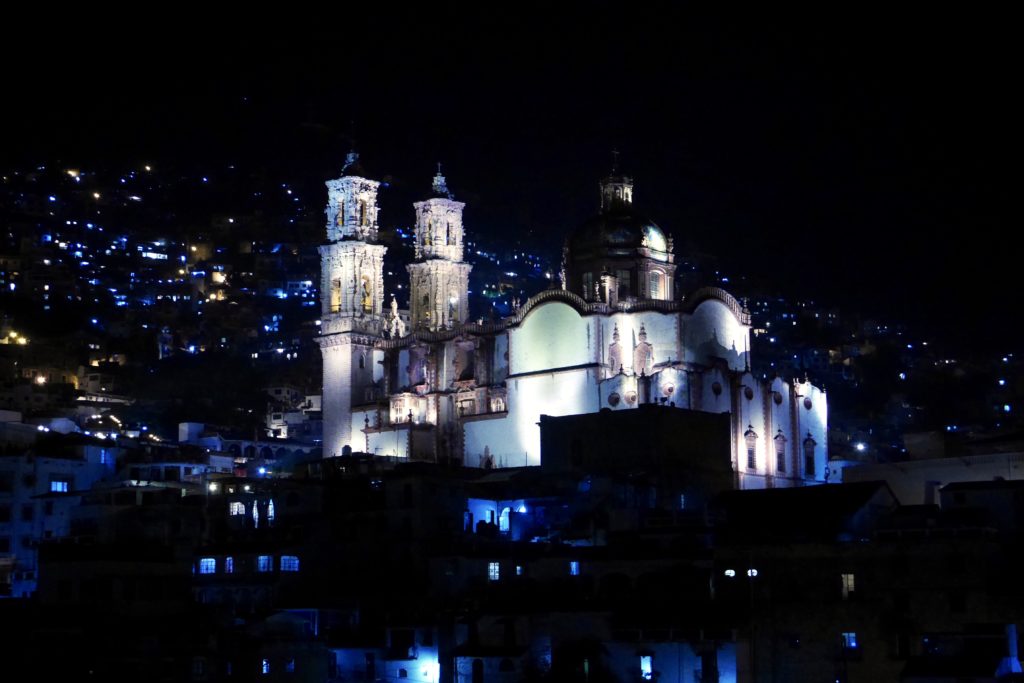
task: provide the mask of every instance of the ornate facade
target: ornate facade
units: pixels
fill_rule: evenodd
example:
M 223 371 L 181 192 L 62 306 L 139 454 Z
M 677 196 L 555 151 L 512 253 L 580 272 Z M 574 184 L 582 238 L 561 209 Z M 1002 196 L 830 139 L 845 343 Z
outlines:
M 733 465 L 739 487 L 756 488 L 822 481 L 825 477 L 827 406 L 824 392 L 804 381 L 758 380 L 749 371 L 750 314 L 726 291 L 708 287 L 678 298 L 674 291 L 673 241 L 633 207 L 633 181 L 616 172 L 601 183 L 601 212 L 570 235 L 564 253 L 562 288 L 544 291 L 524 302 L 512 316 L 493 323 L 468 322 L 467 280 L 471 265 L 463 262 L 463 204 L 453 199 L 440 172 L 434 179 L 432 198 L 416 203 L 416 261 L 410 265 L 410 311 L 399 311 L 395 300 L 382 315 L 382 260 L 385 248 L 376 243 L 377 183 L 362 177 L 352 156 L 341 179 L 329 181 L 328 243 L 321 247 L 323 314 L 321 344 L 324 360 L 324 455 L 340 455 L 345 446 L 375 454 L 486 467 L 537 465 L 540 461 L 539 416 L 633 409 L 644 404 L 732 414 Z

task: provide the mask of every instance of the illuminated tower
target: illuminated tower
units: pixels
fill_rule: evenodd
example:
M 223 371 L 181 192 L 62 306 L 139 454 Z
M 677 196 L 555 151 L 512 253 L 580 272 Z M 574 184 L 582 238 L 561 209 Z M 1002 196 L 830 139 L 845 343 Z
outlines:
M 453 200 L 440 169 L 433 180 L 431 199 L 414 203 L 416 214 L 415 237 L 415 262 L 407 266 L 410 277 L 410 316 L 413 327 L 434 330 L 451 327 L 466 321 L 468 314 L 468 276 L 472 266 L 463 261 L 463 203 Z
M 383 285 L 382 268 L 386 247 L 376 243 L 378 230 L 377 182 L 364 177 L 355 152 L 347 156 L 342 177 L 328 181 L 327 227 L 327 242 L 319 247 L 321 258 L 321 335 L 318 339 L 323 357 L 323 384 L 322 397 L 324 432 L 323 453 L 325 457 L 340 455 L 344 446 L 352 444 L 352 407 L 373 400 L 374 369 L 373 344 L 382 334 Z

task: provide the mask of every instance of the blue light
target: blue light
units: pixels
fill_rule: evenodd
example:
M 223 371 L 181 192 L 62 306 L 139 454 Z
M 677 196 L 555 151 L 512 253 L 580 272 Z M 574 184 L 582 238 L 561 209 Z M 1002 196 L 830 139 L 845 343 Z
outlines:
M 259 467 L 258 470 L 259 475 L 264 476 L 267 472 L 267 471 L 265 467 Z
M 1007 413 L 1011 413 L 1011 408 L 1010 404 L 1004 404 L 1003 407 L 1003 412 Z
M 56 196 L 50 195 L 48 198 L 50 202 L 56 202 L 57 200 Z

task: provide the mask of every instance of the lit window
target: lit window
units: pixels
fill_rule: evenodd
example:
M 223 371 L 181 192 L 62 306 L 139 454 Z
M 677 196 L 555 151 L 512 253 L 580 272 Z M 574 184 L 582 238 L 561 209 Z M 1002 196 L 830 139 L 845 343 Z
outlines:
M 245 515 L 246 510 L 245 508 L 245 504 L 241 502 L 231 502 L 229 505 L 229 515 L 236 516 Z
M 758 575 L 758 570 L 754 568 L 752 568 L 747 570 L 747 576 L 751 578 L 757 577 Z
M 258 572 L 269 572 L 273 570 L 273 560 L 272 556 L 268 555 L 262 555 L 258 556 L 257 569 Z
M 679 504 L 680 510 L 686 509 L 686 498 L 685 494 L 680 494 L 679 499 Z
M 216 572 L 216 562 L 215 558 L 201 558 L 199 565 L 199 574 L 212 574 Z
M 224 571 L 229 574 L 234 573 L 234 562 L 233 557 L 230 556 L 225 558 Z
M 652 655 L 640 655 L 640 672 L 642 680 L 653 680 Z
M 491 581 L 498 581 L 500 577 L 500 564 L 497 562 L 490 562 L 488 565 L 488 579 Z
M 522 576 L 524 571 L 522 565 L 516 565 L 515 571 L 517 576 Z
M 511 510 L 509 507 L 505 507 L 501 512 L 499 519 L 499 531 L 505 533 L 509 532 L 510 524 L 510 516 Z
M 731 578 L 735 577 L 736 573 L 734 569 L 728 569 L 724 570 L 724 575 L 729 578 Z
M 857 649 L 858 645 L 857 636 L 856 632 L 844 632 L 841 634 L 843 647 L 848 650 Z
M 662 290 L 662 284 L 664 276 L 660 271 L 652 271 L 650 274 L 650 298 L 655 299 L 663 299 L 664 297 Z
M 53 479 L 50 483 L 50 492 L 65 493 L 69 492 L 70 486 L 70 481 L 67 479 Z
M 295 673 L 295 660 L 291 659 L 286 663 L 285 668 L 286 673 Z
M 580 572 L 580 566 L 578 561 L 569 561 L 569 574 L 572 576 L 579 576 Z
M 254 527 L 258 528 L 259 524 L 258 504 L 254 502 L 252 508 L 252 515 Z
M 855 589 L 855 575 L 851 573 L 846 574 L 841 574 L 842 593 L 842 597 L 844 600 L 849 599 L 854 595 Z
M 274 501 L 271 499 L 268 503 L 266 516 L 268 523 L 272 523 L 275 519 L 275 510 Z
M 261 660 L 261 674 L 266 675 L 270 673 L 270 663 L 268 659 L 265 658 Z
M 296 556 L 281 556 L 280 561 L 280 570 L 283 572 L 299 572 L 299 558 Z

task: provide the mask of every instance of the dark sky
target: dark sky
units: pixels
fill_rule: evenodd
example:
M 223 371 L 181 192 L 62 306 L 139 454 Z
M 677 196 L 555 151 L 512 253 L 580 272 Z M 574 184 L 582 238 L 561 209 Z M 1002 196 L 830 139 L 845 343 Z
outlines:
M 397 5 L 376 15 L 311 17 L 257 30 L 239 24 L 198 30 L 192 21 L 154 35 L 55 31 L 35 42 L 4 47 L 8 101 L 2 144 L 12 163 L 60 158 L 86 165 L 110 161 L 256 162 L 320 181 L 337 174 L 352 131 L 369 169 L 400 187 L 427 186 L 435 160 L 443 161 L 453 190 L 466 202 L 469 228 L 481 232 L 518 231 L 552 245 L 596 208 L 596 181 L 607 171 L 613 146 L 635 179 L 637 203 L 676 238 L 677 251 L 695 249 L 718 255 L 736 271 L 777 281 L 782 291 L 918 324 L 947 338 L 1002 343 L 1020 328 L 1016 315 L 1018 202 L 1011 200 L 1020 156 L 1019 41 L 1009 16 L 910 14 L 745 17 L 742 27 L 624 5 L 593 4 L 557 17 L 548 9 L 494 5 L 490 17 L 467 17 L 443 4 L 399 16 Z

